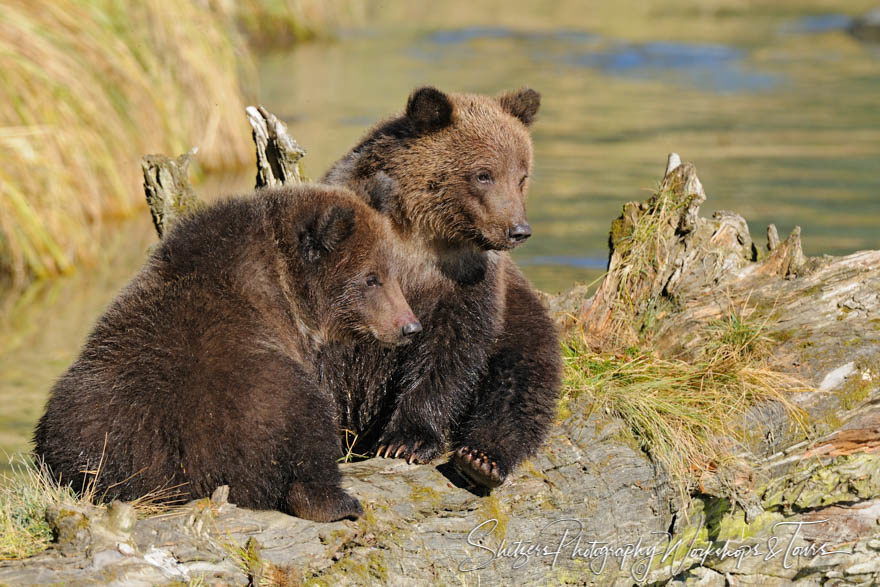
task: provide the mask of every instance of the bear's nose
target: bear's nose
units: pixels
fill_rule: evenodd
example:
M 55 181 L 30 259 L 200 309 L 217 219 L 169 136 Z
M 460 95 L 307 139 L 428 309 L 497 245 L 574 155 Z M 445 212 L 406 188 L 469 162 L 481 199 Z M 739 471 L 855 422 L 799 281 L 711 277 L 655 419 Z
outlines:
M 531 236 L 531 229 L 529 223 L 522 223 L 518 224 L 515 224 L 507 230 L 509 240 L 514 243 L 521 243 Z
M 422 331 L 422 326 L 418 321 L 414 321 L 405 324 L 401 329 L 401 332 L 404 337 L 410 337 Z

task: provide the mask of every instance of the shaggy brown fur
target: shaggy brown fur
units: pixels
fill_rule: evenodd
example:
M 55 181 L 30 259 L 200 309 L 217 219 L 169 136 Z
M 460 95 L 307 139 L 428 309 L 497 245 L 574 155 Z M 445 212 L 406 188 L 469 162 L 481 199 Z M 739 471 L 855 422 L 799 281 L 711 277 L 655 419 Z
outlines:
M 445 93 L 426 87 L 411 94 L 405 112 L 376 125 L 357 146 L 330 169 L 324 181 L 351 187 L 375 208 L 389 215 L 408 262 L 401 274 L 402 289 L 425 327 L 408 348 L 395 351 L 364 343 L 324 349 L 322 373 L 333 389 L 346 390 L 342 425 L 359 433 L 363 449 L 373 449 L 376 453 L 425 463 L 451 446 L 456 466 L 475 483 L 490 487 L 500 484 L 515 466 L 538 449 L 552 421 L 560 382 L 560 360 L 555 327 L 534 291 L 505 251 L 521 243 L 532 233 L 525 217 L 524 199 L 533 156 L 528 126 L 533 122 L 541 98 L 529 88 L 495 97 Z
M 79 489 L 87 482 L 84 472 L 102 466 L 97 481 L 98 494 L 130 500 L 162 487 L 177 486 L 186 497 L 208 496 L 218 485 L 229 484 L 231 501 L 245 507 L 278 509 L 321 522 L 360 515 L 360 503 L 340 488 L 338 418 L 333 396 L 320 386 L 316 360 L 324 346 L 337 342 L 391 345 L 421 329 L 402 295 L 397 278 L 397 262 L 386 244 L 391 237 L 387 221 L 344 188 L 313 186 L 262 191 L 253 196 L 230 199 L 193 215 L 180 223 L 159 245 L 144 268 L 111 304 L 88 339 L 80 357 L 57 382 L 35 433 L 35 452 L 58 477 Z

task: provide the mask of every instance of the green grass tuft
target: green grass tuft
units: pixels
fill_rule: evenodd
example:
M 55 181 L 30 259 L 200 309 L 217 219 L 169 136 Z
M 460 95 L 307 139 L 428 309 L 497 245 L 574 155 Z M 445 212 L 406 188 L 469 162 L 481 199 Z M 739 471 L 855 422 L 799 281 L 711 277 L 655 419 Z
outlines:
M 76 510 L 100 510 L 105 507 L 105 496 L 97 493 L 95 481 L 100 474 L 100 468 L 89 472 L 89 481 L 78 495 L 69 485 L 57 482 L 43 463 L 36 462 L 28 455 L 20 455 L 10 460 L 11 474 L 0 475 L 0 560 L 19 559 L 30 557 L 48 548 L 54 537 L 46 516 L 50 506 L 64 506 Z M 180 498 L 178 487 L 167 487 L 158 489 L 130 503 L 139 518 L 167 515 L 177 515 Z
M 30 460 L 23 458 L 13 463 L 13 474 L 0 477 L 0 560 L 19 559 L 35 555 L 48 547 L 53 538 L 53 533 L 46 520 L 46 513 L 49 506 L 76 503 L 77 499 L 69 487 L 61 487 L 51 479 L 45 468 L 35 464 Z
M 743 317 L 743 315 L 731 309 L 726 318 L 710 323 L 707 329 L 706 347 L 702 351 L 703 356 L 714 357 L 729 357 L 743 361 L 754 360 L 759 362 L 768 357 L 772 349 L 772 339 L 763 333 L 764 324 L 757 324 Z

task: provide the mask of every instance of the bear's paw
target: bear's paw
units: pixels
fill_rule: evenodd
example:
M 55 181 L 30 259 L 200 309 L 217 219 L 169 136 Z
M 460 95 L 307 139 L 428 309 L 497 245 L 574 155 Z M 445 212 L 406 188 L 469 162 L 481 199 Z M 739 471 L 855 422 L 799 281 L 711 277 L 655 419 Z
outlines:
M 493 488 L 502 484 L 507 476 L 507 468 L 501 460 L 490 456 L 479 450 L 463 446 L 453 453 L 452 461 L 458 471 L 468 479 L 477 485 L 489 488 Z
M 385 434 L 380 441 L 376 453 L 377 457 L 405 459 L 410 464 L 422 464 L 427 463 L 438 457 L 442 451 L 442 443 L 438 440 L 428 437 L 420 438 L 416 435 L 407 435 Z
M 345 519 L 355 520 L 363 516 L 363 508 L 358 500 L 333 483 L 323 483 L 293 482 L 288 493 L 288 506 L 292 514 L 305 519 L 320 522 L 330 522 Z

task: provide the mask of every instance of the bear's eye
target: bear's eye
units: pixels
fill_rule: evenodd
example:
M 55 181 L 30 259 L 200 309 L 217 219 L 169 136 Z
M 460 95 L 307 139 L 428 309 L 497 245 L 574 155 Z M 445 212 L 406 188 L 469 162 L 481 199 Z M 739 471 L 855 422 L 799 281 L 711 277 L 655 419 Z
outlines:
M 381 282 L 376 274 L 370 274 L 366 279 L 366 285 L 369 287 L 376 287 L 381 286 Z
M 488 171 L 484 170 L 480 171 L 476 174 L 476 180 L 480 183 L 487 184 L 493 182 L 492 174 Z
M 528 175 L 524 175 L 521 179 L 519 183 L 519 187 L 521 191 L 523 189 L 528 178 Z

